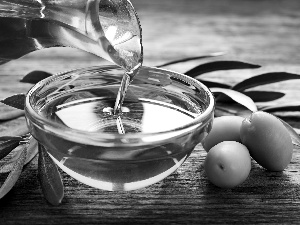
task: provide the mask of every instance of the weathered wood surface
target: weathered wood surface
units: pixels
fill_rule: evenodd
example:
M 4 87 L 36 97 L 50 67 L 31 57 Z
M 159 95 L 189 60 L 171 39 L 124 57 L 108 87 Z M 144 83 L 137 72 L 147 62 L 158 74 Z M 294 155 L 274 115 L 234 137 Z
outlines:
M 43 198 L 37 178 L 37 159 L 26 167 L 16 185 L 10 193 L 0 201 L 0 224 L 106 224 L 110 223 L 161 224 L 196 224 L 235 223 L 239 224 L 252 223 L 300 223 L 300 156 L 299 149 L 295 149 L 292 161 L 288 168 L 282 173 L 268 172 L 253 162 L 250 175 L 246 182 L 236 188 L 228 190 L 220 189 L 209 183 L 206 177 L 202 165 L 206 154 L 200 144 L 180 169 L 164 180 L 147 188 L 130 192 L 109 192 L 91 188 L 78 182 L 62 172 L 65 189 L 65 197 L 62 204 L 56 207 L 48 205 Z M 243 79 L 266 72 L 282 71 L 300 74 L 300 41 L 300 2 L 296 0 L 274 1 L 234 0 L 213 1 L 181 0 L 132 0 L 141 20 L 145 54 L 145 65 L 153 66 L 177 59 L 209 53 L 223 51 L 228 54 L 213 60 L 239 60 L 262 65 L 262 69 L 238 71 L 224 71 L 205 75 L 205 78 L 232 84 Z M 25 74 L 33 70 L 42 70 L 53 73 L 79 67 L 103 64 L 107 62 L 73 49 L 63 49 L 59 48 L 40 51 L 0 67 L 0 99 L 4 98 L 16 93 L 26 92 L 31 85 L 18 82 Z M 292 80 L 265 86 L 260 88 L 285 92 L 287 96 L 273 103 L 277 104 L 300 99 L 299 81 Z M 24 123 L 24 118 L 20 120 L 0 123 L 0 131 L 3 135 L 19 123 Z M 182 64 L 167 68 L 182 72 L 200 63 L 196 61 Z M 299 128 L 300 123 L 294 120 L 292 124 Z M 2 105 L 0 110 L 8 110 Z

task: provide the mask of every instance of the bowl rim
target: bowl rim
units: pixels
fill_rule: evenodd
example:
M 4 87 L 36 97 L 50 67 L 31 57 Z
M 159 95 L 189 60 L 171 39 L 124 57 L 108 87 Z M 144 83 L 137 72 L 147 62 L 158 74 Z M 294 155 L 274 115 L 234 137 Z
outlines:
M 197 84 L 199 86 L 208 94 L 209 104 L 205 111 L 199 115 L 191 122 L 171 130 L 154 133 L 136 133 L 118 134 L 98 132 L 89 132 L 73 129 L 67 127 L 46 119 L 36 112 L 31 105 L 30 102 L 31 97 L 35 91 L 46 83 L 58 77 L 78 71 L 87 71 L 93 69 L 121 69 L 120 67 L 113 65 L 102 65 L 98 66 L 95 66 L 79 68 L 57 73 L 38 82 L 27 92 L 25 100 L 25 116 L 30 131 L 30 122 L 35 126 L 68 140 L 74 141 L 75 136 L 76 141 L 85 144 L 89 144 L 105 146 L 122 146 L 129 145 L 133 146 L 140 145 L 140 139 L 143 139 L 143 145 L 161 142 L 167 139 L 176 137 L 193 130 L 197 127 L 206 125 L 210 118 L 214 116 L 215 100 L 213 95 L 209 88 L 199 81 L 191 77 L 171 70 L 154 67 L 141 66 L 146 69 L 153 69 L 165 72 L 172 76 L 175 74 L 177 78 L 180 77 L 186 78 L 193 83 Z

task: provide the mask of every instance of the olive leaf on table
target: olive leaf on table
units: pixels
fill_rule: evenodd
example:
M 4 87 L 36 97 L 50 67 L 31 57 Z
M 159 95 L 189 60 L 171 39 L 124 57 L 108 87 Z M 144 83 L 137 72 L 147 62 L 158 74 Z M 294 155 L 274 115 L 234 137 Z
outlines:
M 198 56 L 185 58 L 177 60 L 172 61 L 159 65 L 155 66 L 157 67 L 161 67 L 168 66 L 174 64 L 176 64 L 189 61 L 194 60 L 209 58 L 213 57 L 220 56 L 224 55 L 224 52 L 215 52 L 217 53 L 213 53 L 205 55 Z
M 246 95 L 243 94 L 239 92 L 235 91 L 231 89 L 217 88 L 214 87 L 210 89 L 213 93 L 221 93 L 225 94 L 233 100 L 240 104 L 244 106 L 253 112 L 253 111 L 257 111 L 257 107 L 252 99 Z
M 24 116 L 24 112 L 23 110 L 15 109 L 11 109 L 13 110 L 9 110 L 8 112 L 2 112 L 0 115 L 0 121 L 5 121 L 12 120 L 18 118 L 22 116 Z
M 22 152 L 22 150 L 21 152 L 23 146 L 19 146 L 21 147 L 15 149 L 7 160 L 3 162 L 0 162 L 0 173 L 7 173 L 11 171 L 13 166 L 20 156 Z M 27 148 L 27 154 L 26 159 L 24 163 L 24 165 L 27 165 L 37 154 L 38 153 L 37 142 L 34 138 L 30 137 L 29 138 L 29 144 Z
M 44 71 L 33 71 L 29 73 L 20 80 L 20 82 L 26 83 L 35 84 L 44 79 L 52 75 L 52 74 L 49 73 Z
M 300 147 L 300 143 L 299 134 L 287 123 L 283 120 L 279 118 L 285 127 L 286 127 L 290 134 L 293 144 L 299 147 Z
M 1 102 L 9 106 L 13 107 L 17 109 L 24 110 L 25 105 L 25 101 L 26 95 L 24 94 L 15 94 L 17 95 L 13 95 L 0 101 Z
M 38 154 L 38 149 L 43 149 L 38 145 L 38 142 L 30 135 L 26 124 L 24 123 L 8 131 L 2 136 L 0 136 L 0 173 L 10 173 L 0 188 L 0 198 L 4 197 L 13 187 L 21 174 L 23 167 L 27 164 Z M 38 164 L 39 177 L 43 193 L 48 202 L 53 205 L 57 205 L 60 204 L 63 197 L 63 187 L 61 177 L 53 161 L 45 151 L 40 150 Z M 25 99 L 25 94 L 17 94 L 1 100 L 1 102 L 22 112 L 14 114 L 11 116 L 2 117 L 2 121 L 15 119 L 24 115 Z M 43 72 L 41 77 L 36 77 L 34 81 L 42 80 L 44 76 Z M 32 81 L 32 79 L 26 78 L 25 81 Z M 9 115 L 10 110 L 7 114 Z M 31 72 L 30 76 L 32 76 Z
M 185 72 L 185 74 L 191 77 L 193 77 L 195 78 L 203 74 L 216 71 L 223 70 L 243 69 L 252 69 L 261 68 L 259 67 L 261 66 L 248 63 L 236 61 L 216 61 L 212 62 L 209 62 L 204 64 L 200 64 L 200 65 Z
M 26 159 L 27 151 L 27 146 L 26 144 L 23 148 L 21 153 L 19 157 L 14 164 L 11 171 L 10 172 L 4 183 L 2 185 L 0 189 L 0 199 L 6 195 L 13 187 L 17 181 L 21 173 Z
M 20 140 L 14 139 L 16 140 L 12 139 L 15 137 L 11 137 L 11 141 L 10 139 L 5 141 L 2 141 L 0 147 L 0 159 L 2 159 L 6 156 L 14 149 L 20 145 Z
M 38 161 L 38 175 L 44 196 L 50 204 L 55 205 L 59 205 L 61 202 L 64 196 L 64 188 L 61 177 L 56 165 L 50 157 L 47 152 L 45 148 L 40 144 L 38 144 L 38 150 L 39 154 Z
M 9 173 L 9 175 L 1 186 L 0 191 L 0 199 L 6 195 L 13 187 L 18 179 L 22 171 L 24 165 L 28 164 L 34 157 L 37 153 L 37 151 L 34 142 L 36 142 L 31 135 L 25 135 L 23 136 L 4 136 L 0 137 L 0 173 Z
M 29 133 L 29 130 L 27 125 L 24 121 L 24 123 L 21 123 L 16 126 L 11 127 L 10 129 L 6 129 L 5 131 L 1 131 L 0 134 L 0 136 L 21 136 L 25 135 Z M 1 122 L 0 124 L 1 126 Z

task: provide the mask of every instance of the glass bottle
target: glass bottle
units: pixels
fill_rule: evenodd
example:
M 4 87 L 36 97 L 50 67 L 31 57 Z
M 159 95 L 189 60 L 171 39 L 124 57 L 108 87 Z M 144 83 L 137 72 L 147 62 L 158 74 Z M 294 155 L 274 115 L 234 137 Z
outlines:
M 19 58 L 31 52 L 41 49 L 52 47 L 74 47 L 92 53 L 118 65 L 128 71 L 142 63 L 143 56 L 141 30 L 140 24 L 136 13 L 130 1 L 126 0 L 6 0 L 0 2 L 0 65 L 12 60 Z

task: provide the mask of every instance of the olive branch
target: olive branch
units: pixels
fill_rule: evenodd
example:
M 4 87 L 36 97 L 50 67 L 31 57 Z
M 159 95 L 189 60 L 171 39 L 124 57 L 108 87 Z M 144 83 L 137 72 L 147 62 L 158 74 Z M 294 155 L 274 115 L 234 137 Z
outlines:
M 289 123 L 285 122 L 285 116 L 278 112 L 296 112 L 300 111 L 300 102 L 268 106 L 263 106 L 257 103 L 270 102 L 276 100 L 285 96 L 285 93 L 274 91 L 263 91 L 251 90 L 255 87 L 288 80 L 300 79 L 300 75 L 286 72 L 273 72 L 261 74 L 252 77 L 241 81 L 233 85 L 221 83 L 206 79 L 204 79 L 202 75 L 217 71 L 232 70 L 243 70 L 256 69 L 262 67 L 259 65 L 237 61 L 222 61 L 218 60 L 200 64 L 183 73 L 198 80 L 207 86 L 213 93 L 216 101 L 215 116 L 234 115 L 240 115 L 246 117 L 255 111 L 261 110 L 278 116 L 289 132 L 295 146 L 300 146 L 300 140 L 297 128 L 292 127 Z M 0 189 L 0 199 L 6 195 L 13 187 L 17 181 L 24 167 L 38 154 L 38 176 L 43 194 L 47 201 L 53 205 L 59 205 L 64 197 L 64 189 L 62 179 L 57 167 L 48 154 L 45 148 L 36 141 L 29 132 L 27 126 L 24 122 L 13 129 L 9 130 L 2 137 L 0 134 L 0 173 L 8 173 L 7 177 Z M 16 119 L 24 116 L 25 98 L 26 94 L 17 94 L 4 99 L 0 101 L 4 104 L 10 106 L 10 110 L 0 114 L 0 123 L 3 122 Z M 52 74 L 42 71 L 34 71 L 29 73 L 20 80 L 20 82 L 34 84 L 52 75 Z M 164 67 L 193 60 L 200 60 L 219 56 L 223 53 L 213 53 L 211 54 L 186 58 L 173 61 L 156 66 L 158 67 Z

